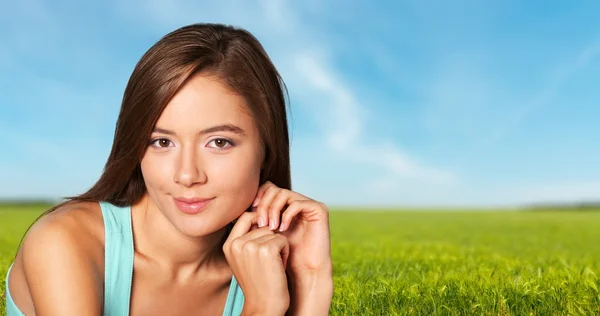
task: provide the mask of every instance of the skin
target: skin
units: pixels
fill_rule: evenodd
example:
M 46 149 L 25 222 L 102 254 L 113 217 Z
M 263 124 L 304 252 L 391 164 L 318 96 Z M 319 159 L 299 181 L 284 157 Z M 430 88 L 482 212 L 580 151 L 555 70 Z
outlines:
M 328 212 L 326 206 L 290 190 L 283 190 L 268 182 L 259 187 L 259 177 L 264 155 L 257 129 L 242 98 L 229 90 L 214 77 L 196 75 L 171 100 L 159 118 L 141 166 L 148 193 L 132 207 L 132 222 L 135 245 L 134 274 L 131 298 L 131 315 L 161 315 L 222 314 L 232 274 L 236 277 L 246 297 L 243 314 L 248 315 L 319 315 L 327 315 L 333 291 Z M 98 203 L 78 203 L 65 206 L 38 221 L 29 231 L 17 256 L 9 280 L 11 295 L 22 312 L 28 315 L 92 315 L 101 314 L 104 270 L 104 229 L 101 211 Z M 185 214 L 178 209 L 172 198 L 213 198 L 199 214 Z M 237 220 L 225 244 L 221 247 L 226 225 Z M 244 212 L 250 205 L 254 205 L 253 212 Z M 230 126 L 206 131 L 216 126 Z

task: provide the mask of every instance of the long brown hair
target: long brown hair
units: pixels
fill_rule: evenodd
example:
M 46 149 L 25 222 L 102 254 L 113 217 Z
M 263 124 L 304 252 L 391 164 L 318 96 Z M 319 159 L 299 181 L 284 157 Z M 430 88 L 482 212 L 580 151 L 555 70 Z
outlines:
M 111 151 L 99 180 L 85 193 L 67 198 L 61 203 L 46 211 L 42 216 L 55 210 L 66 203 L 106 201 L 118 206 L 131 206 L 140 199 L 146 191 L 140 165 L 153 129 L 165 106 L 191 76 L 200 73 L 215 76 L 245 99 L 258 129 L 265 156 L 260 178 L 261 183 L 267 180 L 282 188 L 291 189 L 288 124 L 286 110 L 287 89 L 280 75 L 262 46 L 252 34 L 241 28 L 220 24 L 203 23 L 185 26 L 165 35 L 144 54 L 135 67 L 126 87 L 117 122 Z

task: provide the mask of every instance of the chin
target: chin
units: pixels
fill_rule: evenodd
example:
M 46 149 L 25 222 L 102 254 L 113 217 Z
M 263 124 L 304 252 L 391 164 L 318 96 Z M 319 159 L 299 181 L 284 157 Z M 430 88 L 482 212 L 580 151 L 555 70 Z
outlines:
M 182 234 L 191 237 L 201 237 L 213 234 L 225 228 L 231 221 L 226 221 L 223 216 L 222 212 L 218 212 L 216 208 L 212 209 L 207 209 L 206 212 L 202 212 L 198 214 L 191 215 L 183 213 L 175 207 L 174 212 L 174 217 L 172 223 Z
M 201 218 L 193 219 L 188 219 L 179 217 L 172 224 L 183 234 L 190 237 L 201 237 L 210 235 L 218 231 L 227 225 L 216 225 L 215 221 L 211 222 Z

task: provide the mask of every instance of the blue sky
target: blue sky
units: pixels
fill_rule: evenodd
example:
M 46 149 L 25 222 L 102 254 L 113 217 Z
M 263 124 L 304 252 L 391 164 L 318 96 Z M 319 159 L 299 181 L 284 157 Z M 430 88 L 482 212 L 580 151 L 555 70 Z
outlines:
M 58 197 L 81 193 L 97 180 L 110 149 L 121 97 L 131 71 L 143 53 L 165 33 L 194 22 L 219 22 L 241 26 L 252 32 L 264 45 L 288 85 L 291 98 L 292 166 L 294 190 L 332 205 L 407 206 L 500 206 L 541 201 L 568 201 L 600 199 L 600 39 L 600 1 L 377 1 L 223 1 L 218 4 L 195 1 L 102 1 L 94 2 L 25 0 L 0 4 L 0 107 L 0 132 L 5 141 L 0 161 L 0 198 Z

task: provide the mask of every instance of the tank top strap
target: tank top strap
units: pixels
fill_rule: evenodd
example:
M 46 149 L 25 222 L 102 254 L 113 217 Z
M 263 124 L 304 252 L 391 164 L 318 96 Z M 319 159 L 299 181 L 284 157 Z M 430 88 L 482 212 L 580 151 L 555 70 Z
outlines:
M 5 282 L 6 308 L 6 315 L 9 316 L 24 316 L 14 302 L 11 296 L 9 289 L 9 277 L 13 264 L 11 264 L 8 269 Z
M 109 203 L 101 201 L 100 205 L 102 212 L 105 230 L 105 260 L 104 283 L 104 311 L 103 315 L 110 316 L 125 316 L 129 315 L 134 256 L 134 248 L 131 215 L 131 206 L 119 207 Z
M 233 275 L 232 278 L 224 310 L 223 312 L 223 316 L 239 316 L 243 310 L 244 302 L 245 298 L 241 288 L 236 279 Z

